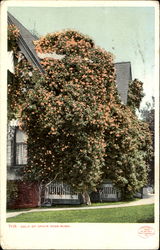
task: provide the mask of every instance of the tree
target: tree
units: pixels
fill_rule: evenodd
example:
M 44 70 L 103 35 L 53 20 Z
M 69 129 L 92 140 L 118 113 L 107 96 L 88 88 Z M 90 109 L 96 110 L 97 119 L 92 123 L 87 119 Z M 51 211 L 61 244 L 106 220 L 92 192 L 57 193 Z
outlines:
M 130 82 L 128 92 L 127 104 L 134 113 L 137 109 L 139 110 L 142 99 L 144 96 L 143 87 L 143 83 L 137 79 L 134 79 L 134 80 Z
M 139 121 L 134 113 L 134 107 L 138 108 L 138 103 L 129 107 L 122 105 L 118 97 L 115 78 L 115 72 L 112 55 L 104 50 L 96 47 L 92 39 L 77 32 L 69 30 L 48 35 L 39 39 L 35 43 L 36 52 L 45 55 L 41 63 L 45 70 L 45 74 L 41 74 L 28 63 L 25 58 L 16 65 L 14 81 L 9 83 L 9 105 L 19 118 L 20 122 L 20 127 L 28 134 L 28 163 L 24 173 L 24 177 L 32 181 L 36 181 L 40 183 L 47 183 L 53 180 L 63 181 L 68 184 L 76 191 L 82 193 L 85 203 L 90 204 L 89 192 L 95 190 L 98 185 L 106 178 L 110 178 L 115 185 L 122 188 L 124 196 L 131 195 L 146 182 L 147 177 L 146 150 L 149 150 L 150 137 L 146 125 Z M 139 86 L 137 79 L 134 83 L 135 87 Z M 130 100 L 134 97 L 132 93 L 132 98 L 130 94 Z
M 104 163 L 105 144 L 104 135 L 108 110 L 107 105 L 110 95 L 117 99 L 114 79 L 115 77 L 114 67 L 111 54 L 99 48 L 96 48 L 92 40 L 74 31 L 67 31 L 46 36 L 35 42 L 37 52 L 49 53 L 53 52 L 60 54 L 65 55 L 63 59 L 59 60 L 51 58 L 46 58 L 41 61 L 46 73 L 45 75 L 40 75 L 24 58 L 16 67 L 15 82 L 17 83 L 10 90 L 10 102 L 13 108 L 17 111 L 21 121 L 21 126 L 26 132 L 28 136 L 28 163 L 25 171 L 25 175 L 28 179 L 44 183 L 46 183 L 56 178 L 63 181 L 73 187 L 75 191 L 82 193 L 87 203 L 89 203 L 88 191 L 96 188 L 100 181 L 102 172 L 101 170 Z M 18 97 L 15 102 L 14 94 Z
M 152 97 L 152 103 L 147 102 L 145 106 L 140 110 L 141 118 L 141 119 L 149 125 L 150 133 L 151 131 L 152 145 L 152 154 L 150 158 L 149 159 L 149 163 L 148 161 L 149 166 L 149 170 L 148 183 L 149 185 L 154 186 L 154 144 L 155 132 L 154 128 L 155 120 L 155 110 L 154 97 Z
M 136 191 L 138 191 L 147 183 L 148 173 L 148 159 L 151 153 L 151 141 L 150 132 L 146 123 L 139 120 L 129 107 L 122 105 L 115 105 L 111 107 L 111 121 L 108 120 L 108 125 L 105 132 L 106 147 L 105 162 L 105 166 L 103 170 L 103 179 L 111 179 L 113 183 L 116 187 L 121 188 L 123 200 L 124 199 L 132 198 Z

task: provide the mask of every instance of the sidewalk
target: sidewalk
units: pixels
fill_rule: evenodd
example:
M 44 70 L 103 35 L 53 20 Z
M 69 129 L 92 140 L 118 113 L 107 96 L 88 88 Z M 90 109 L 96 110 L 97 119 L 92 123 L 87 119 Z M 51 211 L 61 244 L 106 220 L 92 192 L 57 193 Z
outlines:
M 142 205 L 153 204 L 154 202 L 154 194 L 150 194 L 152 195 L 145 196 L 144 198 L 137 201 L 130 202 L 125 204 L 113 205 L 100 206 L 88 207 L 79 207 L 61 208 L 42 208 L 32 209 L 27 211 L 11 212 L 6 214 L 6 218 L 13 217 L 18 216 L 16 215 L 27 213 L 34 212 L 51 211 L 71 210 L 76 210 L 93 209 L 98 209 L 111 208 L 124 207 L 135 206 Z

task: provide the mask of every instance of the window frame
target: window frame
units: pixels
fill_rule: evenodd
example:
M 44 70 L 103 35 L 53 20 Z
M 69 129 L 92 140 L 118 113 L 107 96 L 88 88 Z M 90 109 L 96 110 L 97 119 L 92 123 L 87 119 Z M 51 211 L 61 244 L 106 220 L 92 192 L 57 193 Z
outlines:
M 16 154 L 18 154 L 17 145 L 22 145 L 26 146 L 26 152 L 27 150 L 27 143 L 25 142 L 17 142 L 16 139 L 17 132 L 20 130 L 18 126 L 15 128 L 14 141 L 14 154 L 13 152 L 14 156 L 13 158 L 14 166 L 20 167 L 18 166 L 26 166 L 27 164 L 27 160 L 26 158 L 26 163 L 20 164 L 18 163 L 17 159 L 18 155 Z

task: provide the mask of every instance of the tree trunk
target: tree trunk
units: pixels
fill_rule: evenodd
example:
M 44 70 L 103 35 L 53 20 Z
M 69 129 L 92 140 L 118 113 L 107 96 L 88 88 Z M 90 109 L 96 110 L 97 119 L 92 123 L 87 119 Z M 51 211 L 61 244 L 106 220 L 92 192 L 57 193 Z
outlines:
M 143 186 L 140 191 L 141 195 L 141 199 L 143 199 Z
M 84 191 L 82 194 L 83 199 L 83 203 L 87 205 L 91 205 L 91 202 L 90 197 L 87 191 Z
M 121 190 L 121 199 L 124 200 L 126 199 L 126 196 L 125 187 L 122 187 Z
M 39 208 L 44 201 L 44 187 L 45 189 L 44 184 L 40 183 L 39 184 L 39 200 L 38 204 Z

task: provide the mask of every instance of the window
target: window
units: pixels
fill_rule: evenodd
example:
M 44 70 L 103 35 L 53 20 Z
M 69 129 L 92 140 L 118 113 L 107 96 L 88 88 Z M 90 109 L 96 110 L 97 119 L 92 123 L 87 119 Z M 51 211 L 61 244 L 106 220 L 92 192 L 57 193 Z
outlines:
M 9 138 L 7 141 L 7 166 L 11 166 L 13 163 L 13 140 Z
M 14 162 L 14 154 L 15 138 L 15 126 L 13 126 L 10 124 L 9 123 L 7 130 L 7 166 L 13 166 Z
M 16 152 L 15 159 L 15 164 L 18 165 L 23 165 L 27 164 L 27 137 L 21 130 L 17 129 L 16 128 L 15 144 L 15 154 Z

